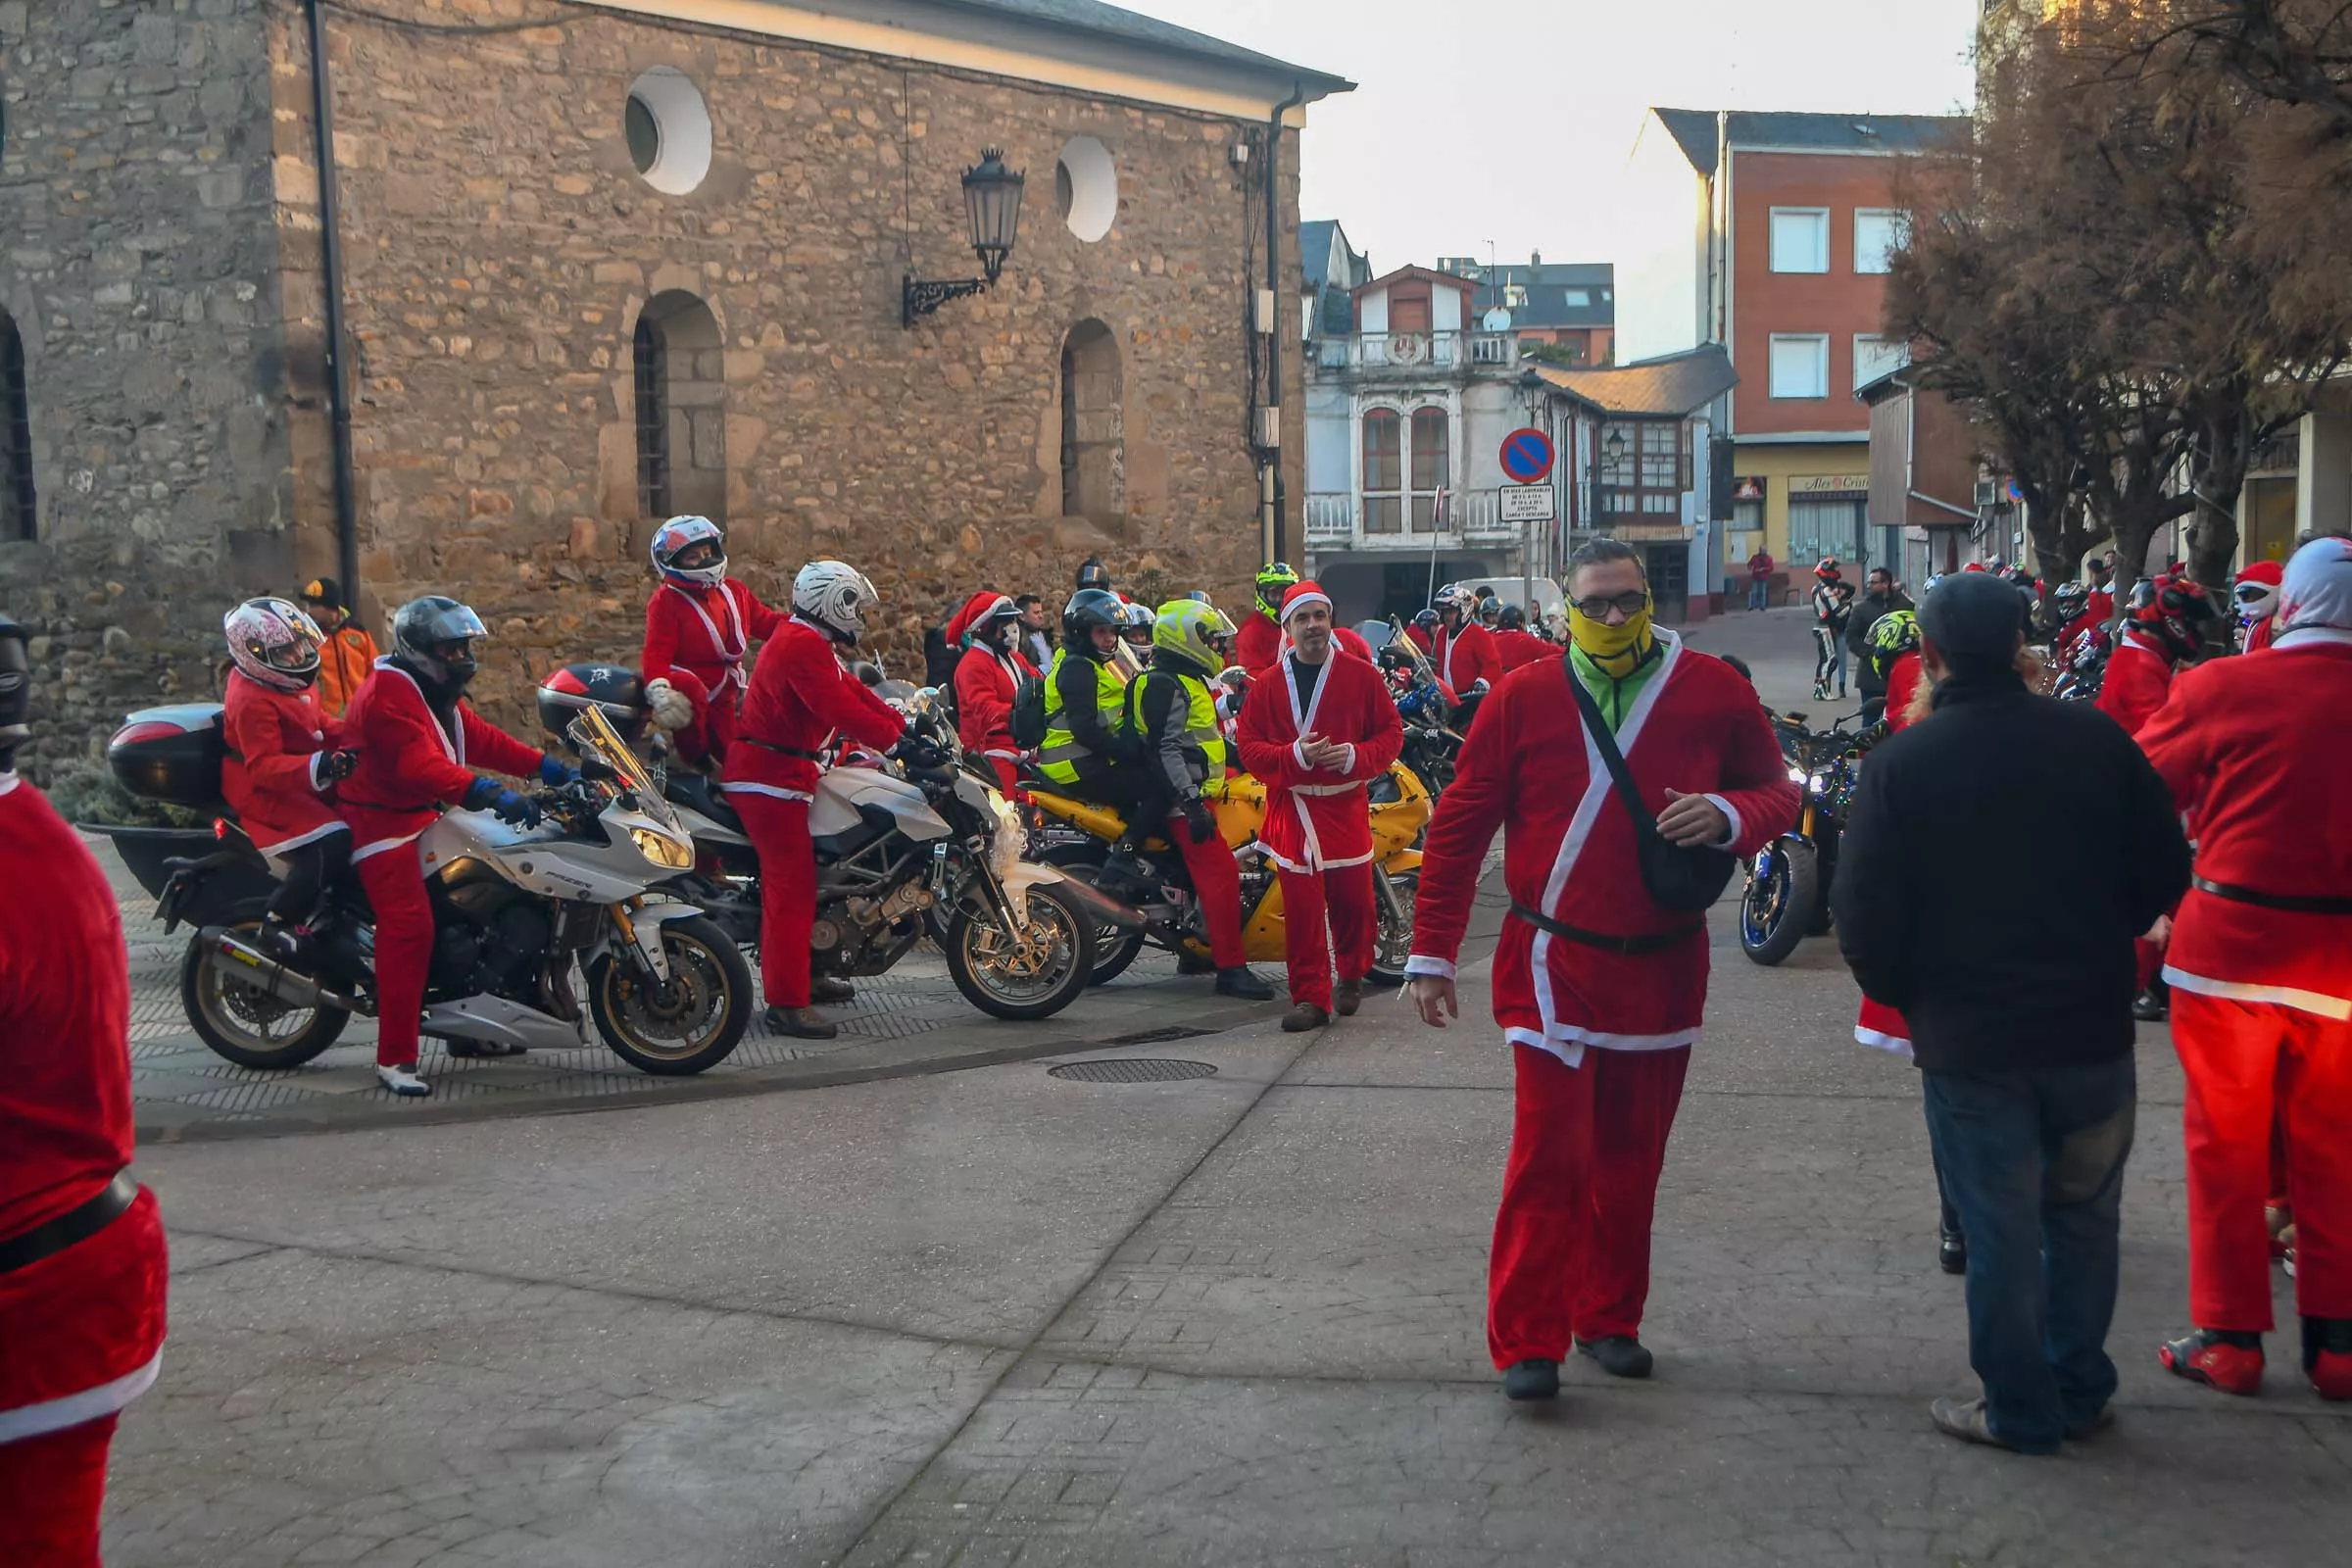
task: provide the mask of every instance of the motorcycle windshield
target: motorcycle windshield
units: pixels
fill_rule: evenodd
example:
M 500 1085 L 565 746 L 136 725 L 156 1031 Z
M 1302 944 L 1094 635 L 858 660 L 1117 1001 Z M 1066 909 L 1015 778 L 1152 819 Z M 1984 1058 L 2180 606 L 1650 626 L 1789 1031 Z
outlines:
M 582 710 L 566 728 L 566 736 L 584 753 L 594 751 L 615 770 L 616 782 L 634 798 L 635 808 L 666 828 L 681 831 L 677 816 L 642 760 L 627 747 L 602 711 L 592 707 Z

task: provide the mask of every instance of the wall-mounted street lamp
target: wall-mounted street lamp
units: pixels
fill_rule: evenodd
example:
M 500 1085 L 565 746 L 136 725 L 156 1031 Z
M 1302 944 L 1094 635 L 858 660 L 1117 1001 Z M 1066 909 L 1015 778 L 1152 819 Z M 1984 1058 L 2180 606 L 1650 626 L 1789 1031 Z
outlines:
M 903 325 L 911 328 L 917 317 L 932 314 L 950 300 L 977 294 L 995 285 L 1004 262 L 1016 245 L 1025 174 L 1005 168 L 1002 149 L 984 149 L 981 164 L 966 170 L 961 177 L 972 246 L 981 261 L 985 277 L 955 280 L 928 280 L 906 274 L 903 289 Z

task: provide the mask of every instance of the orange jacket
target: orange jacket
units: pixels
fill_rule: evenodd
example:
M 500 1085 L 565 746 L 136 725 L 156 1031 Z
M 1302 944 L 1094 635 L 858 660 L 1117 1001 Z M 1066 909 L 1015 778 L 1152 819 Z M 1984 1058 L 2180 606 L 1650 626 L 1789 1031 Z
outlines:
M 340 720 L 345 714 L 350 703 L 370 672 L 379 652 L 370 634 L 350 620 L 324 638 L 319 648 L 320 668 L 316 689 L 319 708 L 327 717 Z

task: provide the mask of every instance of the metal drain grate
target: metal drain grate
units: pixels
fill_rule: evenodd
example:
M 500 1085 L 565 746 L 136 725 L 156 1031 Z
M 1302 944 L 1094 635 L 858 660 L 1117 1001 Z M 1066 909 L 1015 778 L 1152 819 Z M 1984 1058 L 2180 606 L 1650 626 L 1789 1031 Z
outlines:
M 1161 1058 L 1119 1058 L 1091 1060 L 1060 1064 L 1049 1068 L 1050 1075 L 1059 1078 L 1100 1083 L 1134 1083 L 1183 1080 L 1213 1076 L 1218 1070 L 1213 1064 L 1183 1059 Z

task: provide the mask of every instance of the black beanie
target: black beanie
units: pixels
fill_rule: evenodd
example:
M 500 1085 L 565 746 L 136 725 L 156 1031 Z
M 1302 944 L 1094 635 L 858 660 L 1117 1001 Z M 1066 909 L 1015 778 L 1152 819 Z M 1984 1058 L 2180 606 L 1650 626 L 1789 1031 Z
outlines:
M 2024 627 L 2021 597 L 2016 587 L 1989 572 L 1950 574 L 1927 594 L 1917 613 L 1922 634 L 1952 667 L 2008 667 Z

